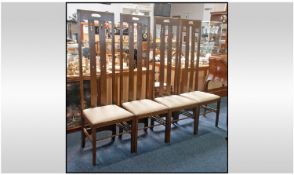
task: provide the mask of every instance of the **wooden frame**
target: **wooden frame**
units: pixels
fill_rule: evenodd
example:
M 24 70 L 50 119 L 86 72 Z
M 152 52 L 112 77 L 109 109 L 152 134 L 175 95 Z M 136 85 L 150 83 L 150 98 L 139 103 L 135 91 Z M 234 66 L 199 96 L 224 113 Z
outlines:
M 137 48 L 137 89 L 141 87 L 141 82 L 138 83 L 138 80 L 142 82 L 142 27 L 147 27 L 147 41 L 148 45 L 147 50 L 148 53 L 146 63 L 147 69 L 146 75 L 149 75 L 149 62 L 150 28 L 150 17 L 148 16 L 131 15 L 127 14 L 120 14 L 120 28 L 122 29 L 124 23 L 127 23 L 129 28 L 128 32 L 129 36 L 129 73 L 129 88 L 128 101 L 131 101 L 143 99 L 153 99 L 152 93 L 153 83 L 153 79 L 146 78 L 146 94 L 145 98 L 140 95 L 140 90 L 134 95 L 133 89 L 134 85 L 134 76 L 133 72 L 134 68 L 133 66 L 134 58 L 134 29 L 135 23 L 137 26 L 137 42 L 136 40 Z M 171 115 L 167 109 L 161 110 L 156 112 L 152 112 L 140 115 L 136 115 L 135 128 L 132 128 L 132 133 L 136 133 L 133 135 L 137 136 L 138 128 L 137 129 L 138 120 L 161 115 L 166 113 L 166 120 L 165 127 L 166 125 L 165 138 L 165 142 L 168 143 L 170 142 L 170 131 Z M 121 30 L 120 35 L 120 100 L 120 104 L 124 103 L 122 102 L 123 89 L 123 83 L 122 79 L 123 67 L 122 60 L 123 62 L 123 42 L 122 40 L 123 30 Z M 137 137 L 134 137 L 134 143 L 135 143 L 134 147 L 135 153 L 137 150 Z M 153 65 L 151 74 L 154 75 L 154 67 Z
M 180 86 L 181 85 L 180 89 L 181 93 L 195 91 L 199 90 L 198 89 L 198 79 L 199 61 L 200 49 L 201 27 L 201 21 L 199 20 L 193 20 L 181 19 L 181 26 L 182 30 L 189 28 L 191 29 L 192 36 L 190 36 L 190 31 L 186 36 L 186 46 L 189 45 L 189 41 L 191 40 L 191 50 L 190 47 L 185 47 L 185 70 L 182 74 Z M 199 116 L 200 107 L 204 107 L 204 117 L 207 109 L 207 104 L 215 102 L 217 103 L 217 108 L 215 109 L 209 110 L 216 112 L 216 117 L 215 126 L 218 127 L 219 118 L 220 106 L 220 99 L 216 100 L 215 100 L 203 102 L 199 103 L 199 108 L 197 112 Z M 195 46 L 195 42 L 197 42 L 197 53 L 196 58 L 197 58 L 196 62 L 196 66 L 194 68 Z M 187 80 L 188 74 L 188 66 L 190 60 L 190 66 L 191 70 L 190 74 L 189 81 Z M 198 37 L 196 41 L 196 39 L 195 34 L 198 33 Z M 183 41 L 182 35 L 181 37 L 182 39 L 179 41 L 181 42 Z M 194 75 L 194 71 L 195 73 L 195 77 L 193 77 Z M 193 80 L 194 82 L 194 88 L 193 85 Z
M 163 97 L 163 91 L 165 80 L 164 82 L 165 64 L 165 52 L 167 55 L 167 68 L 166 75 L 167 95 L 178 95 L 184 83 L 178 80 L 181 75 L 181 63 L 180 59 L 181 53 L 181 49 L 182 27 L 182 23 L 180 19 L 171 18 L 165 17 L 154 17 L 154 26 L 153 53 L 156 49 L 156 39 L 157 25 L 161 25 L 160 38 L 160 73 L 159 77 L 160 83 L 160 88 L 159 95 Z M 172 115 L 173 112 L 192 109 L 193 113 L 194 125 L 194 129 L 193 134 L 197 134 L 198 130 L 199 116 L 199 108 L 197 103 L 193 104 L 175 108 L 170 108 L 169 111 Z M 173 30 L 174 26 L 176 30 L 176 46 L 175 65 L 174 88 L 169 88 L 171 85 L 171 76 L 172 54 L 172 40 Z M 167 48 L 165 46 L 166 41 L 165 38 L 167 32 Z M 154 124 L 154 120 L 151 120 L 151 123 Z M 153 58 L 155 58 L 155 54 L 153 54 Z M 187 66 L 185 71 L 189 69 Z M 173 121 L 176 121 L 175 116 Z M 167 27 L 167 31 L 166 30 Z
M 114 13 L 81 10 L 77 10 L 78 19 L 78 23 L 85 22 L 86 19 L 88 23 L 89 42 L 90 56 L 90 74 L 91 104 L 90 102 L 91 107 L 96 107 L 102 105 L 106 105 L 106 94 L 107 90 L 106 85 L 106 57 L 105 34 L 105 30 L 104 25 L 107 20 L 113 24 L 114 24 Z M 85 109 L 84 98 L 84 82 L 82 67 L 82 38 L 83 29 L 78 24 L 80 33 L 78 39 L 79 46 L 78 51 L 79 49 L 80 81 L 81 110 L 82 119 L 81 120 L 81 134 L 82 140 L 81 145 L 83 149 L 85 145 L 85 138 L 87 137 L 92 143 L 92 155 L 93 157 L 92 162 L 94 166 L 96 163 L 96 131 L 100 130 L 110 125 L 112 129 L 112 135 L 113 141 L 116 134 L 116 124 L 122 122 L 128 121 L 132 121 L 132 128 L 135 128 L 135 125 L 133 117 L 124 118 L 124 119 L 101 123 L 93 125 L 83 114 L 83 110 Z M 98 43 L 100 51 L 100 68 L 101 72 L 98 75 L 98 81 L 97 83 L 96 60 L 96 56 L 97 50 L 95 38 L 95 31 L 94 29 L 96 20 L 99 21 L 99 39 Z M 112 104 L 116 103 L 115 91 L 116 87 L 115 80 L 115 64 L 112 64 L 112 91 L 113 97 Z M 112 26 L 111 36 L 112 34 L 112 63 L 114 63 L 114 30 Z M 133 153 L 134 137 L 133 132 L 130 137 L 132 137 L 131 150 Z M 88 122 L 87 126 L 90 127 L 90 133 L 86 126 L 85 122 Z

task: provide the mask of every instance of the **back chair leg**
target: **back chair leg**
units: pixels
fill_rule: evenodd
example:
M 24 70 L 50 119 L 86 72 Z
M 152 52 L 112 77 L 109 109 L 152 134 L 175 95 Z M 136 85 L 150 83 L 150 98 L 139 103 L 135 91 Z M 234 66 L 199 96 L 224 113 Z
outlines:
M 209 105 L 204 105 L 203 112 L 203 116 L 206 117 L 206 107 Z
M 84 148 L 85 146 L 85 139 L 84 126 L 84 119 L 85 118 L 81 117 L 81 139 L 82 137 L 81 142 L 81 147 Z
M 131 153 L 136 153 L 137 151 L 137 139 L 138 135 L 137 137 L 138 133 L 138 120 L 135 116 L 133 120 L 132 119 L 131 130 Z
M 154 119 L 152 117 L 150 120 L 150 126 L 151 124 L 150 128 L 153 132 L 154 128 L 153 130 L 154 126 Z
M 115 141 L 115 139 L 114 135 L 116 135 L 116 125 L 113 125 L 112 128 L 112 134 L 113 138 L 112 136 L 112 141 Z
M 92 159 L 93 165 L 96 165 L 96 129 L 94 126 L 92 129 Z
M 178 121 L 180 113 L 178 112 L 174 112 L 172 113 L 173 123 L 178 123 Z
M 144 119 L 144 128 L 145 126 L 144 131 L 147 132 L 148 127 L 147 129 L 148 125 L 148 121 L 149 121 L 148 118 Z
M 122 139 L 122 134 L 123 130 L 120 126 L 119 128 L 119 132 L 120 136 L 119 134 L 119 139 Z
M 220 102 L 222 101 L 218 100 L 217 103 L 216 116 L 215 127 L 218 127 L 219 120 L 220 106 Z
M 200 106 L 193 109 L 194 119 L 194 131 L 193 132 L 195 136 L 198 132 L 199 120 L 200 107 Z
M 169 111 L 167 116 L 166 117 L 165 135 L 165 143 L 170 143 L 171 131 L 171 121 L 172 113 L 170 112 Z

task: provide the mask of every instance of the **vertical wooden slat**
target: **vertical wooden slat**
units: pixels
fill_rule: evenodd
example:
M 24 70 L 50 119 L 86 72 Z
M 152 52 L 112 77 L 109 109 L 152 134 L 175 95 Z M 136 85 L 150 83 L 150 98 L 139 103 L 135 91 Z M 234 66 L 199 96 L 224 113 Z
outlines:
M 190 32 L 190 28 L 187 24 L 186 27 L 186 34 L 185 49 L 185 65 L 184 70 L 182 76 L 182 88 L 181 92 L 185 92 L 187 89 L 187 81 L 188 71 L 189 55 L 189 48 Z
M 91 107 L 96 107 L 97 105 L 97 88 L 96 71 L 96 57 L 95 40 L 94 22 L 94 20 L 93 20 L 88 19 L 88 27 L 89 45 L 90 63 L 90 76 L 91 96 Z
M 195 55 L 194 57 L 195 49 L 195 28 L 193 25 L 192 28 L 191 35 L 192 33 L 191 42 L 191 56 L 190 60 L 191 58 L 190 67 L 190 72 L 189 87 L 188 91 L 192 91 L 193 89 L 194 73 L 194 59 Z
M 111 23 L 112 26 L 110 27 L 112 28 L 111 31 L 111 35 L 112 41 L 111 39 L 112 49 L 112 104 L 117 104 L 117 86 L 115 70 L 115 43 L 114 26 L 114 20 L 112 20 Z
M 179 43 L 177 47 L 177 55 L 176 53 L 177 59 L 177 83 L 178 81 L 177 88 L 177 94 L 179 94 L 181 90 L 182 85 L 181 80 L 181 76 L 182 72 L 181 63 L 182 47 L 182 35 L 183 27 L 181 24 L 179 28 L 180 29 L 178 35 Z
M 104 25 L 105 21 L 100 21 L 99 24 L 99 32 L 100 56 L 100 83 L 101 89 L 99 93 L 101 98 L 101 105 L 106 105 L 107 99 L 107 90 L 106 73 L 106 47 L 105 34 L 105 30 Z
M 170 25 L 172 24 L 168 25 L 168 43 L 167 58 L 167 88 L 168 88 L 167 90 L 168 94 L 171 94 L 171 67 L 172 51 L 172 25 Z
M 134 96 L 134 65 L 134 25 L 133 23 L 129 23 L 129 31 L 128 29 L 129 35 L 129 89 L 128 100 L 130 101 L 134 100 L 133 96 Z
M 195 81 L 195 91 L 199 90 L 198 89 L 198 85 L 199 71 L 199 64 L 200 50 L 200 46 L 201 30 L 201 22 L 199 22 L 198 27 L 199 25 L 198 29 L 199 27 L 197 42 L 197 53 L 196 57 L 197 55 L 196 66 Z
M 78 32 L 79 30 L 78 37 L 78 45 L 79 61 L 79 70 L 80 86 L 80 98 L 81 112 L 84 108 L 85 110 L 84 99 L 84 90 L 83 77 L 82 60 L 82 49 L 83 33 L 83 24 L 81 24 L 82 19 L 81 21 L 80 17 L 80 13 L 78 10 Z M 82 112 L 81 113 L 82 115 Z
M 159 78 L 160 84 L 159 91 L 159 95 L 161 96 L 163 95 L 164 83 L 164 76 L 165 60 L 165 25 L 161 25 L 160 42 L 160 63 Z
M 146 89 L 145 98 L 151 98 L 150 88 L 150 84 L 153 84 L 151 83 L 150 83 L 150 79 L 153 79 L 148 77 L 150 77 L 149 70 L 149 64 L 150 48 L 150 35 L 151 37 L 150 32 L 150 18 L 148 18 L 148 24 L 144 26 L 147 27 L 147 44 L 146 59 Z
M 137 24 L 137 86 L 136 93 L 137 91 L 136 100 L 141 99 L 142 95 L 141 97 L 142 83 L 142 24 L 138 23 Z
M 120 83 L 119 88 L 120 86 L 119 93 L 120 97 L 119 104 L 121 107 L 123 100 L 123 22 L 121 19 L 120 24 L 120 62 L 119 60 L 120 64 L 120 73 L 119 78 L 120 76 L 119 81 L 120 81 L 119 85 Z M 121 18 L 122 20 L 122 17 Z
M 181 32 L 180 28 L 181 28 L 179 24 L 178 23 L 176 30 L 177 31 L 176 34 L 176 48 L 175 63 L 175 67 L 174 84 L 174 92 L 172 93 L 177 94 L 180 92 L 178 91 L 180 82 L 179 79 L 180 75 L 179 77 L 179 57 L 180 47 L 179 49 L 181 41 L 180 40 L 180 32 Z
M 150 86 L 151 88 L 151 97 L 152 99 L 156 98 L 154 96 L 155 76 L 155 60 L 156 44 L 156 20 L 154 20 L 153 38 L 153 52 L 152 65 L 151 80 Z
M 80 20 L 79 23 L 80 21 L 79 29 L 80 33 L 79 34 L 80 41 L 83 41 L 84 40 L 84 36 L 82 35 L 84 35 L 83 28 L 84 25 L 80 23 L 82 22 Z

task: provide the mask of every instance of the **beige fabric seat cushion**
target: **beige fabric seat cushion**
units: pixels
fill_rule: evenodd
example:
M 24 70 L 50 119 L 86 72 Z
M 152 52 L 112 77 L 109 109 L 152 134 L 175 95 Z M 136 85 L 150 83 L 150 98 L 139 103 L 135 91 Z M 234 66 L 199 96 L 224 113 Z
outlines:
M 125 119 L 129 118 L 133 116 L 133 114 L 122 108 L 116 105 L 107 105 L 105 106 L 90 108 L 83 110 L 83 112 L 84 116 L 88 119 L 90 123 L 94 125 L 99 124 L 105 123 L 118 120 Z
M 140 100 L 137 100 L 129 102 L 126 102 L 121 105 L 129 111 L 138 116 L 139 115 L 146 115 L 154 112 L 158 112 L 169 109 L 165 106 L 149 99 L 144 99 Z
M 195 102 L 195 101 L 188 98 L 183 97 L 178 95 L 171 95 L 169 96 L 159 97 L 154 99 L 155 101 L 164 105 L 170 108 L 178 108 L 190 105 L 196 104 L 198 102 Z
M 180 95 L 187 98 L 194 100 L 200 103 L 203 103 L 216 100 L 220 99 L 220 96 L 213 94 L 208 93 L 199 91 L 192 91 L 194 92 L 189 92 L 181 94 Z

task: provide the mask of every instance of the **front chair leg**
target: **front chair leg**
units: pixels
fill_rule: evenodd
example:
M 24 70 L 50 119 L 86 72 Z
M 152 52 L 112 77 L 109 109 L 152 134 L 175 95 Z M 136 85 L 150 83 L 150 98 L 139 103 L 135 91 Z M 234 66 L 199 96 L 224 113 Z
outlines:
M 166 123 L 165 130 L 165 143 L 170 143 L 170 139 L 171 135 L 170 132 L 171 134 L 171 120 L 172 114 L 169 110 L 167 117 L 166 115 L 166 121 L 165 125 Z
M 222 101 L 218 100 L 217 102 L 217 106 L 216 115 L 215 127 L 218 127 L 219 120 L 220 108 L 220 102 Z
M 96 165 L 96 129 L 94 126 L 92 129 L 92 159 L 93 165 Z
M 195 136 L 198 132 L 199 122 L 199 120 L 200 106 L 197 107 L 193 109 L 194 119 L 194 129 L 193 133 Z
M 112 136 L 112 141 L 115 141 L 115 136 L 113 135 L 116 135 L 116 125 L 113 125 L 112 128 L 112 134 L 113 138 Z
M 81 117 L 81 147 L 84 148 L 85 146 L 85 139 L 84 126 L 84 119 L 85 118 Z
M 149 121 L 147 117 L 145 120 L 144 118 L 144 131 L 147 132 L 148 127 L 148 123 Z
M 138 127 L 138 120 L 135 116 L 132 120 L 131 129 L 131 153 L 136 153 L 137 151 L 137 143 Z

